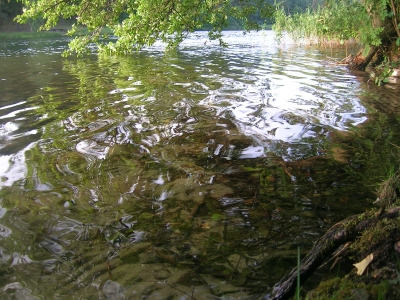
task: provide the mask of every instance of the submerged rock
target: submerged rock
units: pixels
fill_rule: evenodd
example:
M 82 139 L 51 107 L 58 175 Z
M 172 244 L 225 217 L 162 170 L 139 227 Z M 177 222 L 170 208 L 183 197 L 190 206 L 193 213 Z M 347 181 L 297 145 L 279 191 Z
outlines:
M 111 299 L 115 300 L 120 299 L 125 299 L 125 297 L 123 294 L 124 289 L 123 288 L 120 284 L 116 282 L 111 280 L 107 280 L 104 284 L 103 288 L 102 289 L 103 295 L 104 295 L 106 299 Z

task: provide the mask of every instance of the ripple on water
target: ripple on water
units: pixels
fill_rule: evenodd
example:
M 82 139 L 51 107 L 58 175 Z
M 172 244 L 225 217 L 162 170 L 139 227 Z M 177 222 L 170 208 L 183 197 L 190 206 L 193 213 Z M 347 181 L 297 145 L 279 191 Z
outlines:
M 96 141 L 88 140 L 83 140 L 85 141 L 81 141 L 76 145 L 76 149 L 79 153 L 83 154 L 88 161 L 93 161 L 96 159 L 105 159 L 109 150 L 109 146 L 101 145 L 99 145 Z
M 32 290 L 22 286 L 20 282 L 14 282 L 12 283 L 7 284 L 1 288 L 1 291 L 0 296 L 1 296 L 5 297 L 2 299 L 20 299 L 35 300 L 39 300 L 40 298 L 33 295 L 32 294 Z
M 20 279 L 37 290 L 48 290 L 65 298 L 69 296 L 121 298 L 134 295 L 138 298 L 175 298 L 182 295 L 181 290 L 197 299 L 231 294 L 243 298 L 256 286 L 260 289 L 272 275 L 263 264 L 271 253 L 290 252 L 299 240 L 306 245 L 312 244 L 336 211 L 334 190 L 350 191 L 332 183 L 331 177 L 341 182 L 347 179 L 338 166 L 341 178 L 335 178 L 335 166 L 325 165 L 326 156 L 315 164 L 285 166 L 287 162 L 325 154 L 319 145 L 333 129 L 345 130 L 366 120 L 366 111 L 359 98 L 359 83 L 348 70 L 321 63 L 321 50 L 289 49 L 276 47 L 271 37 L 252 34 L 243 39 L 241 33 L 229 33 L 226 41 L 232 46 L 222 50 L 216 43 L 207 41 L 206 33 L 196 33 L 174 54 L 164 55 L 162 44 L 125 57 L 87 57 L 82 60 L 60 60 L 57 71 L 43 51 L 59 47 L 48 45 L 42 50 L 27 50 L 31 46 L 23 41 L 11 62 L 20 63 L 17 73 L 11 69 L 4 82 L 18 82 L 18 89 L 8 87 L 7 103 L 17 103 L 0 108 L 0 151 L 33 129 L 38 130 L 39 147 L 31 146 L 0 156 L 1 196 L 25 212 L 23 216 L 0 211 L 1 222 L 11 227 L 0 226 L 0 238 L 7 242 L 23 237 L 23 242 L 15 242 L 15 256 L 6 256 L 0 248 L 0 259 L 7 265 L 13 260 L 12 268 L 4 273 L 8 284 Z M 33 282 L 19 265 L 27 264 L 39 274 L 40 282 Z M 11 225 L 10 215 L 27 225 L 20 228 Z M 30 261 L 28 248 L 37 251 Z M 318 211 L 316 205 L 330 208 L 325 211 Z M 250 251 L 254 257 L 241 255 Z M 231 281 L 240 272 L 240 279 Z
M 8 122 L 4 124 L 1 124 L 0 127 L 0 139 L 7 139 L 9 134 L 12 132 L 17 130 L 18 129 L 18 125 L 16 123 L 12 122 Z
M 5 226 L 1 224 L 0 225 L 0 236 L 3 237 L 9 237 L 12 232 L 12 230 L 6 226 Z
M 36 145 L 36 143 L 32 143 L 26 147 L 22 150 L 14 154 L 10 155 L 0 155 L 0 188 L 3 186 L 12 186 L 16 182 L 20 180 L 25 179 L 27 172 L 26 160 L 25 153 Z

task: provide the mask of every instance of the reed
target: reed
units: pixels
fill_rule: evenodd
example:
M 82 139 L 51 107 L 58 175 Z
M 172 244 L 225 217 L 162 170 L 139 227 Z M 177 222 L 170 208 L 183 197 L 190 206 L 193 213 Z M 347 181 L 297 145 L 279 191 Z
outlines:
M 279 41 L 287 34 L 291 40 L 298 43 L 315 44 L 336 44 L 343 45 L 347 42 L 359 39 L 359 28 L 365 24 L 364 20 L 365 16 L 358 10 L 359 4 L 350 0 L 348 1 L 331 1 L 328 5 L 314 9 L 307 9 L 304 13 L 286 14 L 283 6 L 278 6 L 274 15 L 275 21 L 273 28 Z

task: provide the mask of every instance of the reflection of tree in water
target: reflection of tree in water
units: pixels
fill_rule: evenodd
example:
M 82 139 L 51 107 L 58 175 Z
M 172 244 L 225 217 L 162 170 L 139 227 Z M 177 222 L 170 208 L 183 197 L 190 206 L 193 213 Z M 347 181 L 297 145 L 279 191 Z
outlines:
M 218 109 L 198 105 L 198 101 L 206 97 L 208 86 L 191 72 L 193 78 L 188 78 L 186 73 L 176 71 L 170 62 L 145 56 L 140 63 L 136 59 L 120 58 L 113 64 L 108 60 L 65 62 L 64 70 L 78 79 L 64 95 L 64 87 L 51 86 L 43 90 L 41 97 L 29 99 L 38 107 L 38 114 L 47 115 L 50 121 L 43 124 L 43 139 L 27 155 L 28 174 L 26 180 L 2 190 L 3 205 L 16 208 L 18 219 L 26 222 L 19 236 L 15 225 L 6 224 L 20 241 L 29 236 L 33 241 L 31 250 L 23 249 L 24 242 L 17 242 L 19 249 L 7 243 L 5 252 L 28 252 L 41 266 L 29 266 L 34 274 L 41 272 L 41 280 L 48 280 L 63 295 L 75 292 L 97 295 L 97 285 L 105 293 L 113 289 L 119 294 L 166 297 L 185 293 L 196 296 L 205 293 L 220 296 L 232 293 L 238 295 L 265 291 L 265 284 L 272 284 L 293 264 L 298 244 L 305 250 L 333 221 L 365 208 L 365 199 L 369 193 L 360 189 L 361 174 L 385 165 L 381 160 L 388 152 L 388 143 L 395 137 L 387 128 L 392 121 L 379 117 L 370 121 L 365 128 L 348 137 L 331 139 L 347 154 L 347 162 L 331 161 L 329 151 L 332 145 L 322 125 L 319 137 L 304 139 L 295 144 L 273 141 L 269 151 L 255 158 L 241 158 L 244 150 L 258 145 L 251 139 L 243 136 L 232 119 L 218 115 Z M 298 122 L 290 115 L 285 115 L 289 121 Z M 98 75 L 99 65 L 105 74 Z M 11 278 L 14 272 L 10 271 L 6 280 Z M 120 291 L 116 282 L 126 290 Z M 172 74 L 168 77 L 159 75 L 164 73 Z M 199 79 L 199 84 L 190 83 Z

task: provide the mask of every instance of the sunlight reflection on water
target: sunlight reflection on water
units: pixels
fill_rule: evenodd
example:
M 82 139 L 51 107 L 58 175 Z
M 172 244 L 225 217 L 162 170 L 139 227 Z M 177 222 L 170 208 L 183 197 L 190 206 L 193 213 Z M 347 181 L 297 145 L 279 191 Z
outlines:
M 13 288 L 23 293 L 47 296 L 48 290 L 75 297 L 174 297 L 181 294 L 164 283 L 167 279 L 198 298 L 232 293 L 239 298 L 265 281 L 263 262 L 275 251 L 289 251 L 294 244 L 310 245 L 328 224 L 324 222 L 339 211 L 335 193 L 348 184 L 339 166 L 337 174 L 325 165 L 324 140 L 335 130 L 346 131 L 367 120 L 367 111 L 359 99 L 360 81 L 346 69 L 326 62 L 324 49 L 278 47 L 271 32 L 252 33 L 228 32 L 224 38 L 230 47 L 222 50 L 216 42 L 207 41 L 206 32 L 191 34 L 176 53 L 164 53 L 164 46 L 160 43 L 127 57 L 98 57 L 91 54 L 83 59 L 61 59 L 59 55 L 67 39 L 1 44 L 6 73 L 0 72 L 0 96 L 3 100 L 0 109 L 0 183 L 4 202 L 12 207 L 1 215 L 0 238 L 4 243 L 0 251 L 7 277 L 4 282 L 3 293 Z M 294 171 L 285 163 L 302 161 Z M 29 277 L 40 278 L 36 283 L 25 279 Z M 30 271 L 17 269 L 23 263 Z M 244 276 L 233 281 L 239 271 Z M 28 283 L 23 286 L 14 280 Z M 231 273 L 230 266 L 237 266 Z

